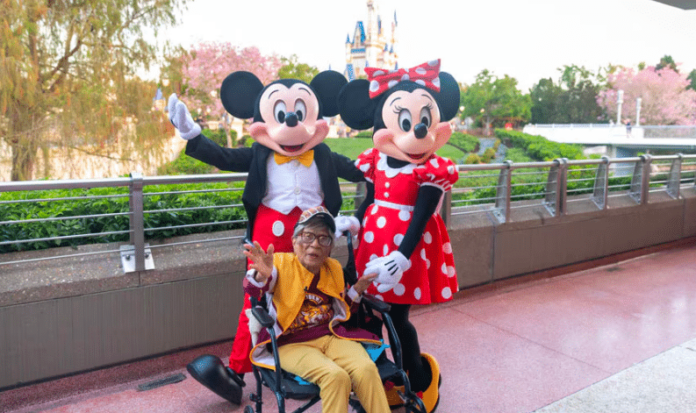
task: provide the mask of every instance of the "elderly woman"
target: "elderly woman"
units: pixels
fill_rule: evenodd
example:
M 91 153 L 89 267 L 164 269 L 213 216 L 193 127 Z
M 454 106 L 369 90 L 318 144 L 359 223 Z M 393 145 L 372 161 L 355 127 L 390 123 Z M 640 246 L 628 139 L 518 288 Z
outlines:
M 350 392 L 352 387 L 367 413 L 382 413 L 390 411 L 378 370 L 359 341 L 378 342 L 374 336 L 362 330 L 348 330 L 340 323 L 350 318 L 351 306 L 355 310 L 362 294 L 375 276 L 363 277 L 346 291 L 343 270 L 339 262 L 329 257 L 334 243 L 335 221 L 324 207 L 315 207 L 303 212 L 295 227 L 292 241 L 294 253 L 275 253 L 271 244 L 265 252 L 258 243 L 245 245 L 245 255 L 253 262 L 245 280 L 245 292 L 259 299 L 266 293 L 270 314 L 276 321 L 274 328 L 279 344 L 279 358 L 283 369 L 319 385 L 323 412 L 347 413 Z M 271 341 L 264 329 L 250 355 L 253 364 L 267 368 L 274 368 L 273 359 L 265 346 Z

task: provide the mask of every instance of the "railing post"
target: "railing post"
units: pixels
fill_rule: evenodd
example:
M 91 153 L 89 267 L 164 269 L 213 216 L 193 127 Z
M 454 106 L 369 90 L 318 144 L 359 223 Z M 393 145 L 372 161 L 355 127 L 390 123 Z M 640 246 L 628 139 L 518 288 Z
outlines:
M 142 174 L 138 172 L 131 172 L 131 178 L 129 202 L 130 210 L 130 243 L 134 248 L 135 271 L 145 271 L 145 252 L 144 235 L 143 178 Z
M 652 157 L 646 154 L 640 157 L 641 161 L 635 164 L 629 195 L 635 202 L 641 205 L 646 205 L 648 202 L 651 163 Z
M 593 194 L 591 199 L 600 210 L 605 210 L 608 206 L 608 175 L 610 158 L 606 156 L 602 156 L 602 162 L 598 166 L 594 183 Z
M 367 192 L 366 182 L 358 182 L 356 185 L 354 203 L 354 208 L 357 210 L 362 204 L 365 201 Z
M 444 192 L 442 199 L 442 204 L 440 210 L 440 214 L 447 229 L 450 229 L 451 218 L 452 204 L 452 194 L 451 190 Z
M 565 215 L 567 211 L 567 190 L 568 168 L 568 158 L 561 158 L 561 163 L 559 173 L 559 187 L 558 191 L 559 209 L 559 216 Z
M 679 199 L 680 195 L 681 179 L 681 169 L 684 155 L 680 153 L 676 159 L 672 161 L 669 174 L 666 191 L 668 195 L 674 199 Z
M 510 212 L 511 188 L 512 161 L 508 161 L 504 162 L 505 166 L 501 171 L 498 180 L 498 184 L 496 188 L 496 197 L 495 206 L 493 210 L 493 214 L 500 223 L 504 223 L 509 220 Z
M 561 210 L 561 186 L 563 161 L 560 159 L 554 159 L 554 165 L 550 167 L 547 179 L 545 190 L 544 206 L 551 215 L 555 217 L 560 216 Z

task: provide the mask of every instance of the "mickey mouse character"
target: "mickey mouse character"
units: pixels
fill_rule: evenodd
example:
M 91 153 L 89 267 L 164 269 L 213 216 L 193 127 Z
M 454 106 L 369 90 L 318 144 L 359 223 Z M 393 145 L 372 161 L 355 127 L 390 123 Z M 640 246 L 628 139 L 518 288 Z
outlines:
M 362 224 L 356 258 L 358 274 L 378 273 L 377 284 L 370 287 L 369 292 L 392 304 L 390 312 L 403 347 L 403 361 L 414 391 L 420 392 L 428 413 L 436 409 L 439 399 L 439 366 L 434 357 L 420 351 L 417 333 L 409 318 L 410 305 L 449 301 L 458 288 L 451 243 L 444 223 L 438 212 L 444 194 L 458 178 L 457 166 L 452 162 L 435 154 L 448 140 L 452 132 L 449 122 L 457 113 L 460 100 L 459 86 L 451 75 L 439 71 L 440 61 L 436 60 L 413 68 L 390 71 L 374 68 L 365 68 L 369 79 L 351 81 L 339 93 L 339 111 L 343 121 L 351 128 L 364 130 L 374 126 L 373 136 L 374 148 L 366 150 L 355 163 L 367 179 L 367 198 L 358 211 Z
M 276 252 L 292 252 L 292 230 L 302 211 L 323 204 L 334 216 L 338 215 L 342 200 L 338 177 L 354 182 L 364 181 L 363 175 L 348 157 L 332 152 L 323 142 L 330 128 L 323 116 L 335 116 L 338 112 L 336 101 L 339 91 L 348 81 L 336 71 L 322 71 L 308 84 L 296 79 L 281 79 L 264 86 L 253 73 L 238 71 L 229 75 L 221 84 L 220 95 L 224 107 L 233 116 L 244 119 L 254 118 L 248 132 L 255 141 L 251 148 L 224 148 L 201 134 L 200 126 L 193 121 L 185 104 L 172 95 L 168 103 L 170 119 L 183 138 L 188 140 L 185 154 L 226 171 L 249 172 L 242 198 L 248 219 L 245 243 L 256 241 L 265 249 L 272 244 Z M 246 310 L 252 306 L 246 295 L 227 369 L 216 356 L 206 355 L 199 357 L 187 366 L 192 376 L 220 396 L 236 404 L 241 404 L 243 374 L 252 371 L 249 356 L 252 347 Z M 359 223 L 356 218 L 338 216 L 337 221 L 338 232 L 349 229 L 357 233 Z

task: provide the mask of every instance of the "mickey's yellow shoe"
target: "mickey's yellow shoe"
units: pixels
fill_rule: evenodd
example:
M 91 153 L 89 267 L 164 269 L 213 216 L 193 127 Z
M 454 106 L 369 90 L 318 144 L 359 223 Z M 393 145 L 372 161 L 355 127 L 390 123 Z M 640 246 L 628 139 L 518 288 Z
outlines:
M 422 393 L 421 398 L 428 413 L 434 412 L 439 403 L 440 368 L 438 363 L 434 357 L 426 353 L 421 353 L 421 357 L 429 364 L 431 371 L 432 379 L 430 385 Z

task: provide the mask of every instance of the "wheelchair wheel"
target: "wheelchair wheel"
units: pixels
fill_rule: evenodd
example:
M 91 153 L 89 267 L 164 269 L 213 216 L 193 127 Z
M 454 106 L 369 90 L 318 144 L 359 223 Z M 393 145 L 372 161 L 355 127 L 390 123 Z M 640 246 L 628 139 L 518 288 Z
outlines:
M 252 406 L 248 405 L 244 408 L 244 413 L 254 413 L 254 408 L 253 410 Z

